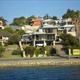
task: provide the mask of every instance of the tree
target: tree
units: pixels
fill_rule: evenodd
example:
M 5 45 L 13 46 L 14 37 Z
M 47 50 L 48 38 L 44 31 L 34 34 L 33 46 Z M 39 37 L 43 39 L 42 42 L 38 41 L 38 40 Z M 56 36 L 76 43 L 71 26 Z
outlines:
M 15 18 L 14 18 L 12 23 L 10 24 L 13 25 L 22 26 L 28 24 L 26 22 L 26 18 L 22 16 L 23 17 Z
M 66 13 L 62 16 L 63 20 L 65 18 L 71 18 L 72 19 L 72 23 L 75 24 L 76 29 L 76 33 L 77 37 L 79 40 L 80 43 L 80 11 L 78 10 L 75 11 L 73 10 L 68 9 Z
M 69 34 L 66 34 L 64 33 L 60 35 L 61 40 L 62 38 L 62 43 L 64 46 L 71 47 L 77 47 L 75 48 L 80 47 L 79 40 L 75 37 Z
M 1 36 L 6 37 L 10 37 L 11 35 L 11 33 L 7 31 L 3 30 L 0 30 L 0 37 L 3 37 Z
M 28 25 L 26 24 L 30 25 L 32 20 L 33 19 L 37 18 L 33 15 L 27 18 L 23 17 L 23 16 L 18 18 L 14 18 L 12 23 L 9 25 L 15 25 L 19 26 Z
M 80 14 L 80 11 L 78 10 L 76 11 L 68 9 L 66 13 L 62 16 L 63 20 L 65 18 L 70 18 L 74 19 L 75 18 L 79 18 Z
M 5 29 L 1 30 L 0 31 L 0 38 L 2 39 L 1 43 L 2 41 L 2 46 L 4 44 L 3 37 L 8 37 L 9 40 L 8 41 L 9 44 L 18 44 L 20 40 L 22 35 L 26 33 L 22 30 L 14 30 L 10 27 L 6 27 Z
M 14 31 L 11 27 L 8 27 L 4 28 L 4 31 L 6 31 L 12 34 L 14 33 Z
M 55 16 L 52 17 L 53 20 L 57 20 L 57 17 Z
M 3 26 L 7 26 L 6 25 L 7 20 L 6 20 L 2 17 L 0 17 L 0 19 L 3 23 Z
M 32 16 L 30 16 L 26 19 L 36 19 L 36 18 L 33 14 Z
M 26 33 L 25 32 L 24 30 L 23 30 L 16 30 L 15 33 L 21 36 Z
M 12 34 L 6 30 L 2 29 L 1 28 L 0 33 L 1 43 L 3 47 L 4 45 L 4 37 L 8 37 L 9 38 Z
M 44 19 L 51 19 L 51 15 L 50 17 L 47 13 L 43 18 Z
M 30 25 L 32 24 L 32 19 L 36 19 L 37 18 L 33 15 L 27 18 L 27 24 Z
M 8 43 L 11 44 L 18 44 L 21 38 L 18 34 L 14 34 L 9 38 Z

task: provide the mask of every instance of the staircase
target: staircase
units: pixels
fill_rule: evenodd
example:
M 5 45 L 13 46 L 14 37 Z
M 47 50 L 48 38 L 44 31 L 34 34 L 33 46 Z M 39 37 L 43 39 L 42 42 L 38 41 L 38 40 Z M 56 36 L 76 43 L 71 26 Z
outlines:
M 67 58 L 69 56 L 62 50 L 63 46 L 64 45 L 58 44 L 54 46 L 53 47 L 57 49 L 57 54 L 61 57 L 63 57 Z

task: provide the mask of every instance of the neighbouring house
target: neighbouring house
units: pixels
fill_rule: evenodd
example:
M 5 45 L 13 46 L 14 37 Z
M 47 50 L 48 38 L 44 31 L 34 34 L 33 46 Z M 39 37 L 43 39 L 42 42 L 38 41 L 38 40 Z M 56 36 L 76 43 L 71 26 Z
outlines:
M 41 26 L 33 26 L 29 25 L 25 25 L 20 28 L 25 31 L 25 32 L 30 34 L 37 31 L 40 27 Z
M 55 24 L 55 20 L 51 19 L 45 19 L 44 21 L 43 19 L 43 24 L 47 23 L 48 24 L 53 24 L 54 25 Z
M 62 20 L 62 22 L 61 22 L 59 27 L 58 30 L 60 36 L 60 33 L 66 32 L 67 34 L 71 34 L 72 36 L 76 36 L 76 29 L 74 24 L 73 24 L 71 19 L 64 19 L 66 20 Z
M 32 19 L 31 23 L 32 21 L 32 26 L 41 26 L 43 21 L 41 20 L 43 19 L 37 18 L 36 19 Z

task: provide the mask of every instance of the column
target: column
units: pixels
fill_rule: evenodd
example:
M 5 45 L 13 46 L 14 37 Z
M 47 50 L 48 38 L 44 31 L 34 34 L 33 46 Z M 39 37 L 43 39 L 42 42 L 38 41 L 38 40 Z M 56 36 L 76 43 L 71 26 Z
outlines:
M 46 43 L 44 39 L 44 48 L 46 45 Z
M 33 40 L 33 45 L 35 48 L 35 40 Z
M 55 46 L 55 39 L 53 42 L 53 46 Z

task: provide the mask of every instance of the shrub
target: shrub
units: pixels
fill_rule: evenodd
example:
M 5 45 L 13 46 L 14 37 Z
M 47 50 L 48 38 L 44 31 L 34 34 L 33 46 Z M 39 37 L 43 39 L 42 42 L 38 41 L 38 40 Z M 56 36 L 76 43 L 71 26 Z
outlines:
M 30 57 L 33 57 L 35 49 L 35 47 L 29 46 L 28 45 L 25 49 L 25 52 L 27 56 L 30 55 Z
M 60 37 L 62 39 L 62 43 L 64 46 L 71 47 L 76 47 L 74 48 L 80 47 L 79 40 L 75 37 L 69 34 L 61 34 Z
M 0 57 L 2 57 L 2 52 L 5 51 L 5 48 L 1 46 L 0 47 Z
M 56 53 L 58 53 L 57 49 L 50 46 L 46 46 L 45 49 L 46 53 L 47 51 L 46 55 L 48 56 L 52 56 L 59 55 Z
M 50 56 L 50 53 L 51 47 L 47 46 L 45 48 L 46 53 L 47 51 L 46 55 L 49 56 Z
M 35 50 L 35 54 L 37 58 L 40 53 L 41 55 L 41 52 L 38 46 Z
M 8 43 L 11 44 L 18 44 L 18 43 L 20 39 L 19 35 L 13 35 L 9 38 Z
M 50 50 L 50 55 L 52 56 L 57 55 L 57 51 L 55 47 L 54 49 L 53 46 Z
M 21 55 L 22 57 L 22 51 L 19 49 L 17 49 L 13 51 L 12 54 L 13 55 Z
M 40 54 L 44 54 L 45 52 L 45 47 L 40 47 Z

